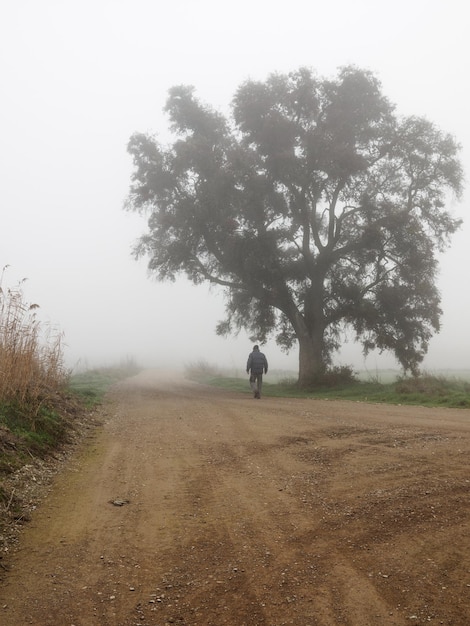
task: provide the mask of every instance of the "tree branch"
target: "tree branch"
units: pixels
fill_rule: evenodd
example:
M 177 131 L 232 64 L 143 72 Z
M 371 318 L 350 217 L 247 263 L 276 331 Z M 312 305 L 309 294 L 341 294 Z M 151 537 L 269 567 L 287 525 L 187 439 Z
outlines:
M 210 282 L 214 284 L 235 289 L 244 289 L 245 287 L 244 283 L 239 283 L 226 280 L 223 279 L 218 276 L 214 276 L 205 266 L 199 258 L 193 256 L 192 260 L 197 267 L 199 271 L 204 278 Z

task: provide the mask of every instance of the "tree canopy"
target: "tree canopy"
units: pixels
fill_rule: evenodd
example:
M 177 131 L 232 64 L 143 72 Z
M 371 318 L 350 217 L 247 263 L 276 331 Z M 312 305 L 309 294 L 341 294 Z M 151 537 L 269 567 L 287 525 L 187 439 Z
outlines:
M 446 207 L 451 197 L 461 193 L 462 173 L 457 142 L 425 118 L 399 116 L 383 93 L 379 80 L 370 72 L 346 66 L 332 79 L 319 78 L 311 69 L 302 68 L 287 75 L 273 74 L 264 82 L 247 81 L 237 89 L 228 117 L 196 99 L 193 87 L 177 86 L 170 89 L 166 108 L 175 140 L 169 145 L 161 145 L 153 135 L 135 133 L 127 146 L 135 165 L 126 208 L 148 215 L 148 232 L 141 237 L 136 247 L 136 255 L 147 255 L 149 270 L 162 280 L 173 279 L 182 272 L 196 284 L 207 280 L 226 289 L 226 319 L 218 324 L 217 333 L 226 334 L 244 328 L 262 344 L 272 334 L 285 350 L 299 343 L 299 382 L 306 385 L 330 364 L 347 331 L 361 344 L 365 353 L 373 349 L 391 351 L 405 370 L 416 372 L 440 323 L 440 297 L 436 284 L 439 252 L 444 250 L 460 223 Z

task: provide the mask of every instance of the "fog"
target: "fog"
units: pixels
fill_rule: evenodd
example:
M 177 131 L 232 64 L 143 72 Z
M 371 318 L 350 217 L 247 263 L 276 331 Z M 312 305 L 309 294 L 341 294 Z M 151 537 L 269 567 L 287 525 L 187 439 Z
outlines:
M 225 112 L 238 85 L 247 78 L 264 80 L 272 71 L 286 72 L 308 65 L 322 75 L 334 75 L 338 67 L 349 64 L 372 70 L 381 80 L 384 93 L 397 105 L 398 113 L 424 115 L 463 144 L 462 158 L 466 174 L 469 170 L 468 61 L 470 55 L 465 4 L 459 0 L 406 2 L 346 1 L 316 4 L 310 0 L 239 2 L 176 0 L 170 3 L 145 0 L 18 0 L 3 4 L 0 31 L 1 108 L 0 125 L 0 267 L 10 264 L 3 281 L 11 287 L 24 277 L 26 300 L 39 304 L 40 319 L 64 332 L 66 362 L 72 368 L 113 364 L 129 357 L 143 364 L 175 368 L 198 360 L 242 371 L 252 344 L 244 333 L 227 339 L 215 336 L 215 325 L 225 314 L 222 292 L 204 286 L 194 287 L 183 278 L 170 285 L 148 278 L 145 260 L 136 262 L 131 255 L 132 244 L 146 229 L 145 219 L 122 209 L 133 168 L 125 147 L 132 132 L 155 132 L 163 142 L 169 138 L 168 123 L 162 111 L 169 87 L 178 84 L 193 84 L 200 99 Z M 429 369 L 470 368 L 469 304 L 470 224 L 466 221 L 442 259 L 439 283 L 444 313 L 441 332 L 432 341 L 424 366 Z M 347 343 L 335 362 L 362 368 L 399 367 L 390 355 L 371 355 L 365 362 L 357 346 Z M 272 341 L 264 347 L 272 368 L 297 369 L 297 351 L 285 356 Z M 466 219 L 467 192 L 462 201 L 451 206 L 453 214 Z

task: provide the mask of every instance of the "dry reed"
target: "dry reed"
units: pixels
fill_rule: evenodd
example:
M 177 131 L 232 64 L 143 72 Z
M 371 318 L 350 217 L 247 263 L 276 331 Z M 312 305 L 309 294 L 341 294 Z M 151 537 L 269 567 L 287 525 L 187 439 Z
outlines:
M 0 401 L 7 402 L 14 400 L 23 403 L 38 404 L 58 391 L 67 382 L 68 374 L 63 363 L 63 336 L 52 331 L 47 325 L 41 324 L 36 315 L 37 304 L 28 304 L 25 300 L 22 288 L 23 281 L 14 288 L 3 288 L 4 269 L 0 277 Z

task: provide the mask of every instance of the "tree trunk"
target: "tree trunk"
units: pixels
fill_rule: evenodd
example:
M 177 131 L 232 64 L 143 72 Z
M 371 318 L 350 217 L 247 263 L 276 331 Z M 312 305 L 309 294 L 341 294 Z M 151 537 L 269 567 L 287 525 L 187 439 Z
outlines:
M 323 372 L 325 366 L 323 360 L 323 338 L 322 333 L 317 332 L 312 335 L 306 331 L 301 333 L 297 333 L 297 337 L 299 344 L 299 375 L 298 382 L 299 386 L 306 387 L 313 384 L 317 376 Z
M 325 328 L 323 308 L 322 309 L 324 275 L 317 272 L 311 277 L 312 283 L 310 291 L 306 294 L 304 316 L 297 310 L 293 324 L 299 344 L 299 372 L 298 385 L 305 387 L 313 385 L 319 374 L 323 373 L 325 368 L 324 357 L 324 334 Z

